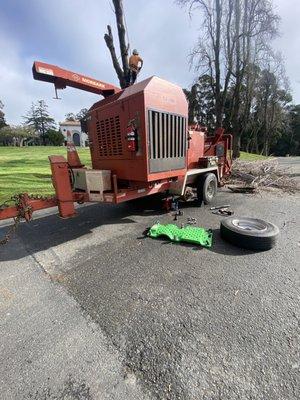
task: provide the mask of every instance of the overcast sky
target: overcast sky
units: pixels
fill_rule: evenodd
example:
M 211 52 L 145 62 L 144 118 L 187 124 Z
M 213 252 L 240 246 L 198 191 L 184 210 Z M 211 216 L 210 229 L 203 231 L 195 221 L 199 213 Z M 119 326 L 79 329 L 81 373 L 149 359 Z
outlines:
M 114 84 L 118 84 L 103 37 L 107 24 L 114 25 L 114 16 L 109 0 L 1 0 L 0 13 L 0 99 L 5 105 L 7 123 L 19 123 L 33 101 L 44 99 L 49 106 L 49 111 L 57 121 L 63 120 L 66 112 L 75 112 L 90 105 L 100 97 L 76 89 L 68 88 L 60 92 L 61 100 L 53 100 L 54 92 L 53 85 L 33 80 L 31 70 L 33 61 L 38 60 L 53 64 Z M 140 79 L 153 75 L 159 76 L 185 87 L 190 87 L 195 75 L 189 69 L 187 57 L 197 37 L 197 28 L 199 24 L 196 17 L 191 21 L 185 10 L 178 7 L 173 0 L 124 0 L 131 48 L 137 48 L 144 59 L 144 66 Z M 274 0 L 275 7 L 281 18 L 281 37 L 274 42 L 275 49 L 282 52 L 291 86 L 295 103 L 300 103 L 300 0 Z

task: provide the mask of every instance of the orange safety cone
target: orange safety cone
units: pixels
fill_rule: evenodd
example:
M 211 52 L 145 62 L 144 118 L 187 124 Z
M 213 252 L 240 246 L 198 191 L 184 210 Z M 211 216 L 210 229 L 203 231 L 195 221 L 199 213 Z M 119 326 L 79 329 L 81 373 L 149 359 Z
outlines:
M 85 166 L 81 163 L 81 162 L 75 146 L 73 142 L 72 137 L 70 131 L 67 131 L 67 159 L 68 163 L 71 168 L 81 168 Z

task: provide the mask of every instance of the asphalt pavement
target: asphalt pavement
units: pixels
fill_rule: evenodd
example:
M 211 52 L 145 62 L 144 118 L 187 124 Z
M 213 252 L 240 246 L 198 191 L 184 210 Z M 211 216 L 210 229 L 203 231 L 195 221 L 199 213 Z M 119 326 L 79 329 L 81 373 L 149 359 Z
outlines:
M 280 167 L 283 169 L 285 169 L 287 174 L 298 178 L 300 177 L 300 157 L 278 157 L 277 159 Z
M 224 242 L 219 235 L 220 216 L 212 215 L 208 207 L 182 206 L 184 214 L 177 223 L 185 223 L 188 216 L 197 218 L 198 226 L 214 229 L 214 244 L 210 250 L 186 244 L 172 244 L 165 240 L 145 238 L 142 231 L 157 221 L 172 222 L 173 216 L 162 213 L 158 199 L 150 198 L 121 205 L 90 205 L 79 208 L 77 217 L 65 221 L 48 212 L 40 212 L 30 224 L 23 224 L 9 244 L 0 248 L 0 338 L 1 362 L 0 369 L 1 399 L 101 399 L 267 400 L 298 400 L 300 396 L 300 288 L 299 196 L 270 191 L 259 195 L 234 194 L 222 189 L 213 205 L 230 204 L 237 215 L 263 218 L 278 225 L 281 233 L 277 246 L 268 252 L 254 252 L 240 249 Z M 7 229 L 2 225 L 0 236 Z

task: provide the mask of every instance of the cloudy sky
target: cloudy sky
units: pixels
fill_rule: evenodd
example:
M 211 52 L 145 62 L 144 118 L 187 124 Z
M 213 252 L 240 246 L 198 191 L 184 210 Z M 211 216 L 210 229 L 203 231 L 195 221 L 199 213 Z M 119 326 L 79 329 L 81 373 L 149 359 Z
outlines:
M 38 60 L 53 64 L 114 84 L 118 84 L 103 37 L 107 24 L 114 25 L 114 17 L 109 0 L 1 0 L 0 13 L 0 99 L 5 105 L 7 123 L 19 123 L 33 101 L 44 99 L 49 106 L 49 111 L 59 122 L 67 112 L 76 112 L 84 107 L 88 107 L 100 97 L 71 88 L 60 92 L 61 100 L 53 100 L 54 90 L 51 84 L 32 80 L 31 68 L 33 61 Z M 131 46 L 137 48 L 144 59 L 144 66 L 140 79 L 156 75 L 186 87 L 190 86 L 194 76 L 187 63 L 187 56 L 196 39 L 198 26 L 197 16 L 191 21 L 186 12 L 177 6 L 173 0 L 124 0 Z M 300 0 L 274 0 L 275 7 L 281 18 L 281 36 L 274 43 L 275 49 L 282 52 L 293 93 L 295 103 L 300 103 Z

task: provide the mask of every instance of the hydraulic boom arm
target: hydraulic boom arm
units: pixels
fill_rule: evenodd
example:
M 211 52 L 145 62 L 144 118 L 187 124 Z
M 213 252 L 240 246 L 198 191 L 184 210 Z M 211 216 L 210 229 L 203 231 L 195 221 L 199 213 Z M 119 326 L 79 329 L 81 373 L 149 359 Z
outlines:
M 113 85 L 70 71 L 61 68 L 54 65 L 43 63 L 44 62 L 35 61 L 33 65 L 33 75 L 34 79 L 43 81 L 53 83 L 56 89 L 63 89 L 69 86 L 82 90 L 90 92 L 101 95 L 105 97 L 112 95 L 120 91 L 121 89 Z

